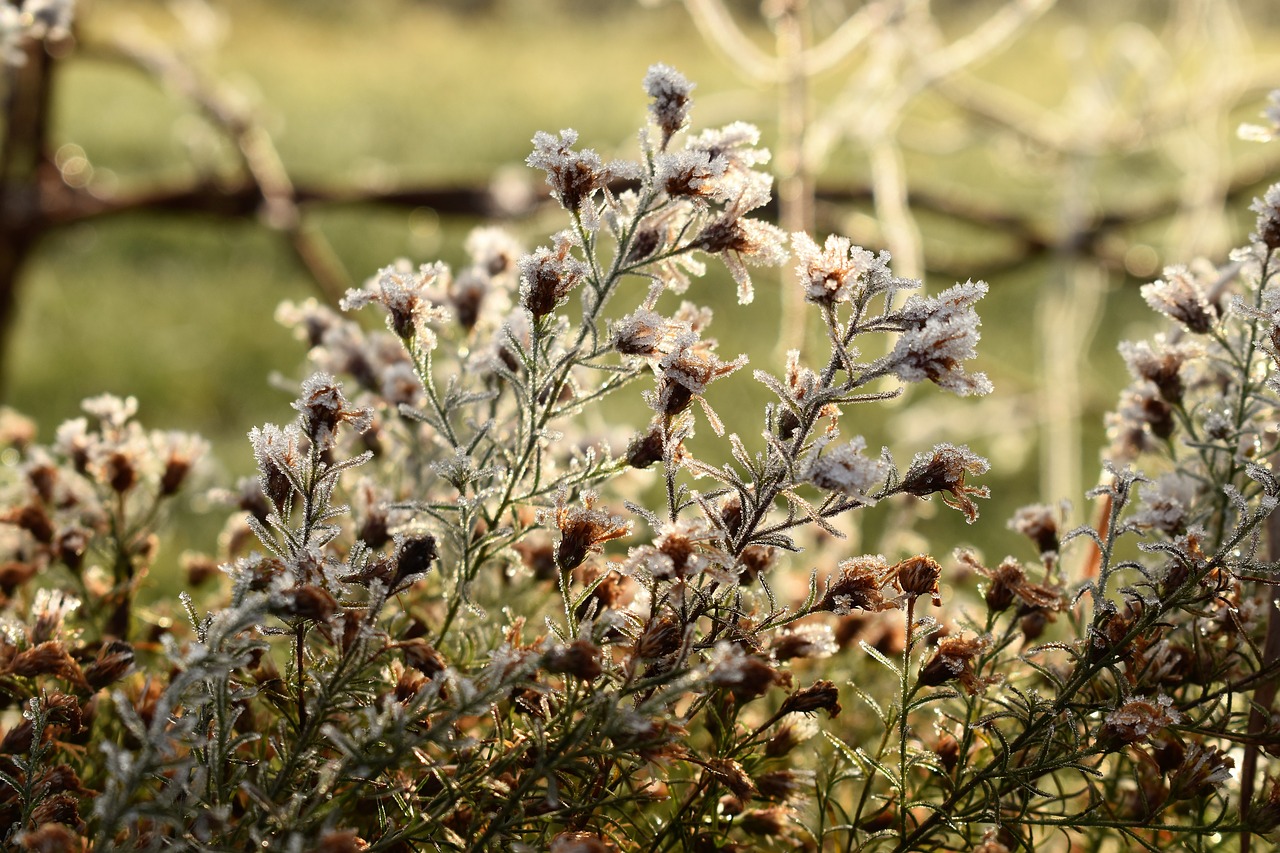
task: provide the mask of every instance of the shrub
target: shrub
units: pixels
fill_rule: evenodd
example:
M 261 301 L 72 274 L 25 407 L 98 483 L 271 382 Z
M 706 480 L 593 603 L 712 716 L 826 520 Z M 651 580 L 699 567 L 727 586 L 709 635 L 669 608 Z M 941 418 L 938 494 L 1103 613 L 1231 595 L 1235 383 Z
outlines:
M 34 850 L 420 850 L 1032 849 L 1125 842 L 1204 848 L 1280 826 L 1280 787 L 1256 780 L 1260 752 L 1278 748 L 1272 710 L 1280 634 L 1269 590 L 1278 538 L 1265 530 L 1280 489 L 1273 468 L 1280 314 L 1271 255 L 1280 242 L 1280 189 L 1259 202 L 1256 239 L 1213 275 L 1173 268 L 1143 293 L 1173 324 L 1165 335 L 1121 347 L 1134 379 L 1113 416 L 1101 524 L 1066 529 L 1064 507 L 1027 506 L 1009 524 L 1028 538 L 1025 556 L 850 553 L 842 549 L 837 518 L 934 496 L 975 523 L 988 462 L 964 446 L 921 448 L 907 466 L 840 428 L 853 411 L 926 381 L 961 396 L 991 392 L 986 376 L 972 371 L 984 283 L 970 281 L 926 297 L 879 256 L 836 236 L 787 235 L 755 215 L 771 195 L 754 127 L 689 131 L 690 84 L 673 69 L 655 65 L 643 82 L 652 102 L 636 162 L 606 162 L 569 131 L 536 135 L 528 164 L 543 170 L 568 226 L 530 254 L 496 228 L 472 233 L 466 269 L 395 263 L 346 296 L 343 308 L 381 311 L 387 331 L 371 331 L 316 302 L 282 306 L 279 317 L 307 343 L 314 372 L 301 385 L 292 422 L 256 427 L 249 436 L 259 475 L 221 493 L 235 508 L 217 558 L 189 557 L 190 581 L 224 580 L 199 600 L 183 592 L 184 628 L 139 618 L 134 600 L 157 550 L 156 532 L 204 448 L 194 436 L 145 432 L 132 399 L 95 398 L 44 447 L 18 419 L 6 430 L 22 461 L 11 468 L 1 583 L 10 617 L 0 641 L 0 691 L 14 715 L 0 745 L 6 842 Z M 708 402 L 712 384 L 745 380 L 746 357 L 718 353 L 708 310 L 680 299 L 713 255 L 731 271 L 742 303 L 752 299 L 751 265 L 783 265 L 788 239 L 798 281 L 826 333 L 827 357 L 752 372 L 775 399 L 759 414 Z M 614 448 L 618 399 L 638 393 L 651 414 Z M 805 547 L 838 556 L 833 571 L 806 570 Z

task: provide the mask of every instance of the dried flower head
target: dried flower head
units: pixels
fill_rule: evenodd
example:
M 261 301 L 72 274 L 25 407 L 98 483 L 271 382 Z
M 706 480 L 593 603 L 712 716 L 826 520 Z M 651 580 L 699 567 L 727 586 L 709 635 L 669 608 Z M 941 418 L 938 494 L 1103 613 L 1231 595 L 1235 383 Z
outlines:
M 1187 745 L 1182 762 L 1169 778 L 1170 798 L 1174 800 L 1193 799 L 1209 795 L 1222 786 L 1230 777 L 1235 763 L 1233 758 L 1215 746 L 1205 746 L 1201 741 L 1192 741 Z
M 829 718 L 833 718 L 839 715 L 842 709 L 838 699 L 838 689 L 833 682 L 826 680 L 818 680 L 808 687 L 797 690 L 785 699 L 779 711 L 779 715 L 794 713 L 813 714 L 821 710 L 827 712 Z
M 853 245 L 848 238 L 835 235 L 828 236 L 822 248 L 806 233 L 797 232 L 791 235 L 791 244 L 797 260 L 796 274 L 805 291 L 806 301 L 822 305 L 834 305 L 861 296 L 861 286 L 868 274 L 876 266 L 876 258 L 869 251 Z
M 959 680 L 965 691 L 971 695 L 979 693 L 994 681 L 990 678 L 984 678 L 977 675 L 974 664 L 975 658 L 990 648 L 992 641 L 990 636 L 967 637 L 963 635 L 942 638 L 932 658 L 921 668 L 918 682 L 927 686 L 937 686 L 954 679 Z
M 557 496 L 554 508 L 541 514 L 540 522 L 553 524 L 560 532 L 561 538 L 556 551 L 556 562 L 561 572 L 571 571 L 583 562 L 589 553 L 601 551 L 604 543 L 628 535 L 632 529 L 629 522 L 604 510 L 595 508 L 596 494 L 588 491 L 582 495 L 582 506 L 569 505 L 567 493 L 562 492 Z
M 983 475 L 990 467 L 987 461 L 967 448 L 944 443 L 936 445 L 931 452 L 916 454 L 908 470 L 894 491 L 925 497 L 935 493 L 946 493 L 943 498 L 946 504 L 963 512 L 967 522 L 972 523 L 978 519 L 978 509 L 969 496 L 985 498 L 989 497 L 989 490 L 985 487 L 968 486 L 965 481 L 967 475 Z
M 808 464 L 806 479 L 819 488 L 839 493 L 867 504 L 875 503 L 868 495 L 873 489 L 882 482 L 888 471 L 888 466 L 880 460 L 868 458 L 862 454 L 866 447 L 866 442 L 861 436 L 857 436 L 849 442 L 827 451 L 820 456 L 815 454 Z
M 1218 319 L 1216 310 L 1209 304 L 1201 287 L 1190 270 L 1184 266 L 1172 266 L 1164 270 L 1165 278 L 1143 286 L 1140 291 L 1144 299 L 1152 308 L 1180 324 L 1188 331 L 1198 334 L 1204 334 L 1212 330 Z
M 739 702 L 745 702 L 764 694 L 772 685 L 786 683 L 786 676 L 760 657 L 743 651 L 739 646 L 721 640 L 710 655 L 708 683 L 729 690 Z
M 970 281 L 951 288 L 935 297 L 910 296 L 898 314 L 903 330 L 888 360 L 888 370 L 905 382 L 930 381 L 961 396 L 989 394 L 993 387 L 984 373 L 970 374 L 965 371 L 963 362 L 976 357 L 980 318 L 972 306 L 989 291 L 986 283 Z
M 853 610 L 880 611 L 897 607 L 896 603 L 885 596 L 884 591 L 892 578 L 893 570 L 882 555 L 866 555 L 843 560 L 837 566 L 837 575 L 828 581 L 823 597 L 819 600 L 818 609 L 843 615 Z
M 1067 513 L 1064 505 L 1035 504 L 1019 508 L 1007 524 L 1009 528 L 1031 539 L 1036 545 L 1041 554 L 1056 553 L 1060 548 L 1059 532 L 1060 518 Z
M 304 380 L 301 389 L 301 397 L 291 405 L 300 413 L 302 431 L 317 449 L 324 450 L 334 446 L 337 428 L 340 423 L 349 423 L 357 433 L 366 431 L 372 425 L 372 409 L 351 407 L 342 392 L 340 384 L 330 374 L 316 373 Z
M 683 75 L 665 64 L 657 63 L 649 67 L 643 82 L 645 91 L 652 100 L 649 107 L 654 123 L 662 132 L 661 148 L 665 148 L 671 137 L 686 126 L 691 105 L 691 92 L 694 87 Z
M 406 264 L 389 266 L 382 269 L 360 289 L 349 289 L 339 305 L 345 311 L 352 311 L 376 302 L 388 311 L 387 327 L 402 340 L 408 340 L 418 334 L 426 332 L 428 323 L 443 321 L 448 315 L 437 303 L 438 296 L 432 286 L 444 290 L 450 277 L 448 268 L 440 263 L 422 265 L 416 273 Z M 427 341 L 434 341 L 434 336 L 428 336 Z
M 574 243 L 572 235 L 567 232 L 561 232 L 554 237 L 554 247 L 539 247 L 533 254 L 522 257 L 518 263 L 521 278 L 520 295 L 521 304 L 536 321 L 555 310 L 588 273 L 586 265 L 571 254 Z
M 941 566 L 929 555 L 918 555 L 906 559 L 893 566 L 891 570 L 894 582 L 904 595 L 912 599 L 926 595 L 930 596 L 934 606 L 941 606 L 939 583 L 941 575 Z
M 1180 722 L 1182 718 L 1180 713 L 1172 707 L 1173 701 L 1171 697 L 1161 694 L 1154 698 L 1134 697 L 1123 702 L 1118 708 L 1106 715 L 1098 736 L 1099 744 L 1112 751 L 1122 746 L 1146 740 L 1157 731 Z
M 773 642 L 772 651 L 775 658 L 780 661 L 785 661 L 800 658 L 818 659 L 830 657 L 839 650 L 831 627 L 822 623 L 806 623 L 789 628 L 778 635 Z

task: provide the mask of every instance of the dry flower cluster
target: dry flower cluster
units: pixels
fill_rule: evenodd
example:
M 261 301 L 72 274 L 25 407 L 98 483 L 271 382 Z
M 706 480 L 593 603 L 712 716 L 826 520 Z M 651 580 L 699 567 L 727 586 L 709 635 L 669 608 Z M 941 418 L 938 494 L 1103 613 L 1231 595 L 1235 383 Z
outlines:
M 967 448 L 941 443 L 901 467 L 840 427 L 848 411 L 927 381 L 958 395 L 990 393 L 990 381 L 967 367 L 976 354 L 980 281 L 922 297 L 879 256 L 841 239 L 788 235 L 756 216 L 772 187 L 755 127 L 688 131 L 692 86 L 673 69 L 655 65 L 643 82 L 652 102 L 637 161 L 607 163 L 569 131 L 537 135 L 528 163 L 541 170 L 569 225 L 530 253 L 496 228 L 472 233 L 466 269 L 394 264 L 348 295 L 342 307 L 384 313 L 385 332 L 311 302 L 281 307 L 279 316 L 311 348 L 292 423 L 255 428 L 249 438 L 260 475 L 220 494 L 234 507 L 216 556 L 189 555 L 186 626 L 140 614 L 134 600 L 157 556 L 157 531 L 206 447 L 194 436 L 145 432 L 132 399 L 96 398 L 45 447 L 17 416 L 2 426 L 21 461 L 9 467 L 3 520 L 0 787 L 5 845 L 28 850 L 554 850 L 979 850 L 1236 845 L 1280 827 L 1280 785 L 1262 768 L 1280 744 L 1275 704 L 1280 635 L 1271 589 L 1280 537 L 1267 529 L 1280 489 L 1275 473 L 1280 311 L 1273 256 L 1280 243 L 1280 189 L 1258 203 L 1257 237 L 1222 270 L 1171 269 L 1143 295 L 1175 324 L 1162 336 L 1122 347 L 1134 380 L 1115 410 L 1102 525 L 1066 530 L 1064 507 L 1025 507 L 1009 524 L 1028 538 L 1026 556 L 843 553 L 839 518 L 934 496 L 976 522 L 988 462 Z M 788 245 L 807 301 L 826 329 L 826 359 L 753 372 L 774 398 L 762 414 L 713 410 L 708 389 L 748 364 L 718 352 L 710 310 L 680 299 L 715 255 L 751 300 L 751 266 L 784 264 Z M 650 415 L 616 451 L 599 437 L 603 409 L 627 393 L 645 401 Z M 714 466 L 689 449 L 700 424 L 724 441 L 728 463 Z M 800 552 L 815 543 L 838 558 L 821 573 Z

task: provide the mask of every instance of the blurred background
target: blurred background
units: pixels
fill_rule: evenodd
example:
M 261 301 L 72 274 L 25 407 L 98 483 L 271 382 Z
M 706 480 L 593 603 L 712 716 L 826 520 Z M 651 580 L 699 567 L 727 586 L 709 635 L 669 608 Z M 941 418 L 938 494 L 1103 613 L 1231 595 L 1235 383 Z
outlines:
M 1115 344 L 1157 328 L 1137 289 L 1171 264 L 1223 258 L 1252 227 L 1247 203 L 1280 175 L 1280 148 L 1239 141 L 1238 124 L 1257 121 L 1269 90 L 1280 87 L 1280 7 L 1267 0 L 988 0 L 764 0 L 174 0 L 79 0 L 69 31 L 56 18 L 66 3 L 8 0 L 29 18 L 8 24 L 0 275 L 3 402 L 40 421 L 42 441 L 89 396 L 106 391 L 137 396 L 147 426 L 197 430 L 212 440 L 226 476 L 249 472 L 248 428 L 289 418 L 291 394 L 270 376 L 300 377 L 305 349 L 272 319 L 280 300 L 333 299 L 394 259 L 460 261 L 466 231 L 485 220 L 501 219 L 532 248 L 563 223 L 542 204 L 542 177 L 522 165 L 534 132 L 572 127 L 604 157 L 633 157 L 646 103 L 641 81 L 649 64 L 665 61 L 695 81 L 694 129 L 743 120 L 759 125 L 774 156 L 779 204 L 768 213 L 786 227 L 845 233 L 868 248 L 891 250 L 898 273 L 925 279 L 930 294 L 970 277 L 989 281 L 979 362 L 997 386 L 990 398 L 958 400 L 926 387 L 893 404 L 852 413 L 842 428 L 890 446 L 900 462 L 940 440 L 971 444 L 993 462 L 987 530 L 997 538 L 1014 506 L 1081 495 L 1097 478 L 1102 416 L 1127 378 Z M 782 350 L 806 346 L 806 325 L 787 271 L 756 271 L 756 303 L 738 309 L 728 275 L 713 261 L 711 275 L 689 297 L 716 308 L 721 354 L 752 353 L 752 367 L 780 369 Z M 765 395 L 744 372 L 717 387 L 711 402 L 730 425 L 742 409 L 753 433 Z

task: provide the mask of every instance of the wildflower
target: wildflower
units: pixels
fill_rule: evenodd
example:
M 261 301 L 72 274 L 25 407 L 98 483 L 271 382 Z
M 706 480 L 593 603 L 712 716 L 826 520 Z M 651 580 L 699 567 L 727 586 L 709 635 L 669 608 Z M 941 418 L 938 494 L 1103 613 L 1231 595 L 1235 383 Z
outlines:
M 665 64 L 658 63 L 650 66 L 643 81 L 644 89 L 652 100 L 649 109 L 655 123 L 662 132 L 662 139 L 660 147 L 664 149 L 672 136 L 687 124 L 691 103 L 691 91 L 694 87 L 683 75 Z
M 1164 401 L 1173 405 L 1181 403 L 1185 389 L 1181 374 L 1183 366 L 1189 361 L 1204 354 L 1203 347 L 1196 341 L 1169 342 L 1162 336 L 1157 336 L 1154 341 L 1120 342 L 1119 350 L 1131 375 L 1137 380 L 1145 380 L 1153 383 Z
M 865 556 L 842 560 L 837 567 L 839 574 L 834 580 L 829 580 L 823 596 L 817 605 L 818 609 L 844 615 L 855 609 L 875 612 L 893 608 L 898 605 L 886 598 L 883 592 L 892 575 L 892 570 L 882 555 Z
M 1255 199 L 1250 209 L 1258 214 L 1254 239 L 1261 243 L 1270 251 L 1280 247 L 1280 184 L 1270 186 L 1261 199 Z
M 785 699 L 779 711 L 779 715 L 794 713 L 813 714 L 821 710 L 825 710 L 830 718 L 838 716 L 842 709 L 838 699 L 838 689 L 833 682 L 826 680 L 818 680 L 808 687 L 797 690 Z
M 833 656 L 838 649 L 832 629 L 827 624 L 809 623 L 792 627 L 780 633 L 773 643 L 772 651 L 775 658 L 780 661 L 784 661 L 798 658 L 817 659 Z
M 533 254 L 522 257 L 518 263 L 521 279 L 520 296 L 521 304 L 535 320 L 542 318 L 559 306 L 571 290 L 579 284 L 588 272 L 587 266 L 571 255 L 572 238 L 566 231 L 554 236 L 555 248 L 539 247 Z
M 786 682 L 786 677 L 760 657 L 746 653 L 738 646 L 721 640 L 716 646 L 711 657 L 708 683 L 728 689 L 739 702 L 749 701 L 763 694 L 772 686 Z
M 755 296 L 746 263 L 756 266 L 777 266 L 786 260 L 785 232 L 772 224 L 740 215 L 738 209 L 733 209 L 705 226 L 693 242 L 693 247 L 714 254 L 719 254 L 738 286 L 738 304 L 743 305 L 750 304 Z
M 777 729 L 766 745 L 765 756 L 770 758 L 784 756 L 790 753 L 795 747 L 817 735 L 819 731 L 819 725 L 810 714 L 793 711 L 780 718 Z
M 307 438 L 317 449 L 324 450 L 334 446 L 337 426 L 341 423 L 350 423 L 355 432 L 365 432 L 372 424 L 372 409 L 350 407 L 342 392 L 341 387 L 331 375 L 317 372 L 304 381 L 301 388 L 301 397 L 291 405 L 300 412 L 302 429 Z
M 662 346 L 671 336 L 671 328 L 666 319 L 652 310 L 641 308 L 614 323 L 611 334 L 611 341 L 615 350 L 625 355 L 652 356 L 658 354 Z
M 953 772 L 960 760 L 960 743 L 954 736 L 944 731 L 939 737 L 934 747 L 934 751 L 945 770 L 949 773 Z
M 991 646 L 990 636 L 968 637 L 961 635 L 954 637 L 945 637 L 940 640 L 934 655 L 921 669 L 918 683 L 928 686 L 937 686 L 954 679 L 958 679 L 966 692 L 974 696 L 993 681 L 989 678 L 980 678 L 975 672 L 974 659 Z
M 266 424 L 260 429 L 255 427 L 250 431 L 249 436 L 259 471 L 259 478 L 262 494 L 268 498 L 278 512 L 282 513 L 291 496 L 296 483 L 301 483 L 300 472 L 304 462 L 300 449 L 301 432 L 296 425 L 289 425 L 282 429 L 274 424 Z
M 659 390 L 647 398 L 651 408 L 662 415 L 673 416 L 685 410 L 695 398 L 700 399 L 711 382 L 735 372 L 747 362 L 744 355 L 731 362 L 721 361 L 714 351 L 714 341 L 701 340 L 695 332 L 689 331 L 678 337 L 671 351 L 660 360 L 656 368 L 659 375 Z M 704 410 L 713 420 L 713 427 L 719 427 L 719 422 L 704 404 Z
M 404 640 L 397 644 L 404 656 L 405 664 L 422 673 L 428 680 L 433 679 L 447 668 L 447 663 L 441 654 L 423 638 L 417 637 Z
M 100 647 L 94 660 L 85 666 L 83 672 L 85 680 L 91 688 L 95 691 L 114 683 L 125 677 L 133 668 L 135 657 L 133 647 L 121 640 L 111 640 Z
M 908 470 L 894 490 L 922 497 L 926 497 L 936 492 L 945 492 L 951 496 L 942 498 L 946 504 L 963 512 L 967 522 L 972 523 L 978 518 L 978 509 L 969 496 L 989 498 L 989 490 L 985 487 L 969 487 L 965 482 L 966 475 L 981 475 L 989 469 L 989 463 L 966 447 L 957 447 L 948 443 L 943 443 L 935 446 L 931 452 L 916 454 Z
M 734 558 L 718 546 L 719 532 L 704 521 L 684 519 L 663 525 L 654 544 L 641 546 L 630 551 L 627 565 L 643 576 L 662 580 L 690 578 L 708 570 L 718 569 L 723 570 L 736 564 Z
M 444 285 L 450 277 L 448 266 L 438 263 L 422 265 L 416 274 L 404 265 L 384 267 L 360 289 L 349 289 L 339 305 L 345 311 L 355 310 L 375 302 L 383 306 L 388 311 L 387 326 L 402 340 L 409 340 L 417 332 L 426 330 L 428 322 L 444 320 L 446 313 L 435 304 L 431 288 L 433 284 Z
M 745 811 L 735 819 L 735 823 L 750 835 L 776 839 L 787 834 L 794 817 L 794 812 L 788 807 L 784 805 L 775 805 L 767 808 Z
M 664 437 L 661 423 L 654 422 L 645 432 L 638 432 L 633 436 L 628 445 L 625 456 L 627 462 L 632 468 L 645 469 L 664 458 Z
M 793 803 L 804 799 L 806 793 L 814 788 L 816 781 L 816 773 L 811 770 L 802 770 L 785 769 L 763 773 L 754 780 L 759 796 L 770 800 Z
M 805 290 L 806 301 L 829 306 L 861 296 L 859 286 L 876 263 L 875 257 L 867 250 L 854 246 L 848 238 L 832 235 L 828 236 L 822 249 L 806 232 L 796 232 L 791 235 L 791 244 L 797 260 L 796 274 Z
M 579 639 L 566 644 L 556 645 L 545 654 L 543 661 L 548 671 L 555 673 L 566 673 L 584 681 L 591 681 L 600 676 L 603 671 L 600 660 L 601 650 L 587 640 Z
M 1154 529 L 1171 536 L 1181 534 L 1185 530 L 1200 489 L 1197 481 L 1188 476 L 1176 473 L 1169 473 L 1159 476 L 1153 484 L 1145 484 L 1141 491 L 1142 507 L 1131 516 L 1130 522 L 1141 528 Z
M 327 622 L 339 609 L 338 603 L 329 592 L 313 584 L 302 584 L 281 591 L 272 598 L 272 609 L 276 614 L 286 618 L 292 618 L 320 622 Z
M 655 182 L 670 196 L 691 199 L 700 207 L 704 207 L 707 199 L 717 196 L 721 191 L 721 183 L 728 164 L 723 158 L 712 159 L 706 151 L 685 150 L 677 153 L 658 153 L 654 159 Z M 650 231 L 654 236 L 658 236 L 657 232 Z
M 1212 793 L 1231 777 L 1234 759 L 1215 746 L 1206 746 L 1198 741 L 1192 741 L 1186 748 L 1182 763 L 1172 774 L 1169 781 L 1171 800 L 1191 799 L 1205 796 Z
M 1134 697 L 1125 701 L 1115 710 L 1107 714 L 1098 734 L 1098 742 L 1111 752 L 1121 746 L 1136 743 L 1147 739 L 1158 730 L 1179 723 L 1182 716 L 1172 706 L 1172 697 L 1162 694 L 1153 699 Z
M 605 187 L 618 169 L 607 167 L 595 151 L 588 149 L 578 152 L 571 147 L 578 139 L 578 133 L 570 128 L 560 131 L 559 137 L 540 131 L 533 138 L 534 151 L 526 158 L 526 165 L 544 170 L 547 174 L 546 181 L 553 195 L 565 210 L 577 214 L 584 214 L 583 208 L 594 193 Z
M 991 581 L 984 593 L 985 602 L 991 612 L 1001 612 L 1009 608 L 1016 599 L 1026 607 L 1044 611 L 1057 611 L 1063 607 L 1062 589 L 1033 583 L 1027 579 L 1025 570 L 1020 561 L 1012 557 L 1007 557 L 993 570 L 980 563 L 974 553 L 966 549 L 959 549 L 956 553 L 957 561 Z
M 98 420 L 104 432 L 119 432 L 138 412 L 138 400 L 134 397 L 121 398 L 111 394 L 103 394 L 82 401 L 81 407 L 85 412 Z
M 911 599 L 926 595 L 931 597 L 934 606 L 942 606 L 938 584 L 942 568 L 932 557 L 925 555 L 918 555 L 909 558 L 893 566 L 891 570 L 894 581 L 903 594 Z
M 985 282 L 968 282 L 949 289 L 935 298 L 910 297 L 897 315 L 903 328 L 894 349 L 887 358 L 887 370 L 895 374 L 904 382 L 917 382 L 927 379 L 962 396 L 989 394 L 993 387 L 984 373 L 967 374 L 962 362 L 976 357 L 980 320 L 972 305 L 989 291 Z
M 163 468 L 160 480 L 159 493 L 163 498 L 176 494 L 184 483 L 193 466 L 209 449 L 209 443 L 197 435 L 173 431 L 152 433 L 152 441 L 158 456 L 163 462 Z
M 502 277 L 514 272 L 517 261 L 522 252 L 519 242 L 504 228 L 493 226 L 485 226 L 472 229 L 465 239 L 464 247 L 473 264 L 487 275 L 494 278 Z
M 1055 512 L 1055 507 L 1045 504 L 1036 504 L 1022 507 L 1018 509 L 1008 523 L 1008 528 L 1030 538 L 1037 546 L 1040 554 L 1057 553 L 1060 547 L 1058 516 Z M 1057 510 L 1065 509 L 1060 506 Z
M 1142 286 L 1141 294 L 1150 307 L 1179 323 L 1190 332 L 1200 334 L 1208 333 L 1217 321 L 1216 311 L 1208 302 L 1200 286 L 1195 280 L 1193 273 L 1186 266 L 1172 266 L 1164 270 L 1165 278 Z
M 706 762 L 705 767 L 719 782 L 729 788 L 739 800 L 744 801 L 750 800 L 757 794 L 756 785 L 740 764 L 732 759 L 722 758 L 712 758 Z
M 580 565 L 590 552 L 601 550 L 604 543 L 627 535 L 631 529 L 630 523 L 605 511 L 595 508 L 596 495 L 592 492 L 583 493 L 581 507 L 567 505 L 567 494 L 562 492 L 557 497 L 554 509 L 544 514 L 542 520 L 552 522 L 561 531 L 561 538 L 556 551 L 556 563 L 561 572 L 568 572 Z
M 849 442 L 827 452 L 821 456 L 815 455 L 808 464 L 806 479 L 819 488 L 839 493 L 868 504 L 874 503 L 874 499 L 868 498 L 868 493 L 882 481 L 888 470 L 888 466 L 884 462 L 863 456 L 862 452 L 866 447 L 866 442 L 860 435 Z

